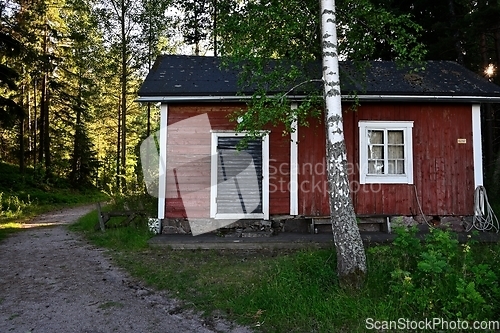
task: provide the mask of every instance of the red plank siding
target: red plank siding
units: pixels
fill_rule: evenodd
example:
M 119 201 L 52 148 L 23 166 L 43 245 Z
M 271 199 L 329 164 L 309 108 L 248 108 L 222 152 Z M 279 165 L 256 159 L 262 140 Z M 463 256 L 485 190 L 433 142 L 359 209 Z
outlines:
M 279 126 L 271 129 L 269 145 L 270 147 L 269 157 L 270 161 L 269 172 L 269 185 L 270 215 L 286 215 L 290 213 L 290 188 L 289 184 L 290 180 L 290 135 L 282 135 L 285 126 Z
M 344 129 L 346 140 L 353 203 L 357 214 L 419 215 L 418 200 L 423 211 L 426 215 L 469 215 L 473 213 L 474 169 L 473 165 L 471 105 L 459 104 L 385 104 L 363 103 L 355 112 L 344 108 Z M 413 134 L 413 161 L 414 185 L 400 184 L 359 184 L 359 133 L 358 124 L 360 120 L 401 121 L 414 121 Z M 322 162 L 325 149 L 325 136 L 320 120 L 312 120 L 312 127 L 299 129 L 299 170 Z M 328 198 L 322 194 L 318 186 L 315 192 L 299 193 L 299 213 L 306 215 L 329 215 Z M 299 175 L 299 184 L 309 183 L 313 177 L 307 173 Z M 466 144 L 458 144 L 456 139 L 466 139 Z M 315 173 L 316 178 L 327 179 L 324 175 Z
M 472 215 L 474 185 L 473 170 L 471 107 L 467 105 L 443 104 L 374 104 L 364 103 L 355 111 L 344 110 L 344 123 L 353 202 L 358 214 L 414 215 L 419 213 L 417 197 L 426 215 Z M 228 115 L 245 106 L 238 104 L 225 105 L 217 104 L 169 105 L 168 156 L 167 192 L 167 218 L 185 217 L 188 210 L 191 217 L 209 217 L 210 201 L 210 158 L 211 130 L 232 130 L 235 126 L 229 122 Z M 414 121 L 413 138 L 414 185 L 396 184 L 375 184 L 359 185 L 359 120 L 404 121 Z M 325 215 L 329 214 L 324 156 L 325 148 L 325 132 L 321 119 L 312 119 L 309 127 L 300 127 L 299 132 L 299 215 Z M 289 214 L 290 144 L 288 135 L 282 135 L 283 127 L 271 128 L 270 141 L 270 215 Z M 458 144 L 456 139 L 466 139 L 466 144 Z M 177 185 L 183 195 L 179 197 Z M 177 183 L 174 173 L 176 169 Z
M 170 104 L 168 112 L 167 167 L 167 180 L 166 218 L 177 218 L 188 217 L 195 218 L 209 218 L 210 214 L 211 130 L 233 130 L 235 125 L 228 120 L 230 114 L 245 107 L 245 104 L 215 104 Z M 289 214 L 289 163 L 290 159 L 289 146 L 289 136 L 282 136 L 283 128 L 283 126 L 271 128 L 270 139 L 270 214 Z
M 308 216 L 329 215 L 328 191 L 326 176 L 325 143 L 326 143 L 325 130 L 322 119 L 310 119 L 308 127 L 300 127 L 298 130 L 298 154 L 299 158 L 298 165 L 298 188 L 299 214 Z

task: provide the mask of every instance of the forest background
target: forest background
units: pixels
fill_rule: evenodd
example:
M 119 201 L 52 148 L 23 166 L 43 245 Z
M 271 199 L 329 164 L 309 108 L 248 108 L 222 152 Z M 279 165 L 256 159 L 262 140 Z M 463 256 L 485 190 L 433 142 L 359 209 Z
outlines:
M 139 155 L 139 144 L 159 127 L 158 105 L 136 103 L 138 89 L 159 54 L 185 54 L 231 56 L 231 19 L 248 9 L 245 1 L 231 0 L 28 0 L 1 0 L 0 5 L 0 161 L 18 165 L 21 174 L 31 169 L 37 182 L 49 184 L 60 181 L 77 190 L 95 186 L 109 194 L 144 192 Z M 493 82 L 500 83 L 500 78 L 496 74 L 500 59 L 500 1 L 468 0 L 430 1 L 359 0 L 336 2 L 339 13 L 359 10 L 364 15 L 388 12 L 398 16 L 404 15 L 420 27 L 417 42 L 425 47 L 424 60 L 448 60 L 455 61 Z M 500 118 L 497 114 L 498 105 L 486 105 L 482 110 L 484 170 L 490 193 L 497 194 L 500 183 Z M 341 26 L 342 31 L 357 30 L 372 40 L 373 49 L 365 53 L 361 50 L 355 50 L 360 60 L 395 60 L 379 31 L 373 31 L 361 21 Z M 318 13 L 316 18 L 319 23 L 319 1 L 314 0 L 263 0 L 258 3 L 264 8 L 269 8 L 270 22 L 281 22 L 290 15 L 289 8 Z M 319 36 L 319 24 L 312 22 L 310 30 L 301 39 Z M 316 17 L 309 13 L 295 17 Z M 348 51 L 343 59 L 351 59 Z

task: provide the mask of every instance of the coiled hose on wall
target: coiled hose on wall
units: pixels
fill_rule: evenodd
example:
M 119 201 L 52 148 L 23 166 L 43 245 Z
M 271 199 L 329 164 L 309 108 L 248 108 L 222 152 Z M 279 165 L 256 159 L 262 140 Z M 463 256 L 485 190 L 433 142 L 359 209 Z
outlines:
M 474 215 L 472 223 L 466 228 L 467 233 L 473 229 L 481 231 L 495 231 L 497 234 L 499 231 L 499 223 L 497 218 L 494 212 L 489 203 L 487 195 L 486 190 L 483 186 L 479 186 L 475 189 L 474 198 Z

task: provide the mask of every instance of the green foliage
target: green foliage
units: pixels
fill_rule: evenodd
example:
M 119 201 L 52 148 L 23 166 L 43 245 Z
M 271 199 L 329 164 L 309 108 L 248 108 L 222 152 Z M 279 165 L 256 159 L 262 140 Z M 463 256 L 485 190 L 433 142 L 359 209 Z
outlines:
M 458 244 L 453 234 L 436 229 L 422 241 L 416 229 L 398 229 L 394 244 L 375 246 L 367 249 L 368 276 L 365 286 L 357 291 L 345 291 L 339 287 L 336 275 L 336 255 L 334 249 L 288 251 L 284 250 L 258 250 L 183 251 L 148 247 L 147 240 L 152 236 L 142 225 L 108 230 L 104 233 L 93 230 L 98 218 L 93 212 L 70 228 L 84 232 L 94 243 L 109 248 L 117 263 L 124 267 L 134 276 L 159 289 L 164 289 L 186 301 L 183 306 L 205 311 L 207 315 L 226 315 L 230 318 L 264 332 L 366 332 L 365 319 L 370 318 L 377 320 L 396 320 L 401 317 L 416 320 L 435 317 L 450 320 L 474 320 L 493 319 L 500 310 L 498 279 L 500 272 L 500 247 L 496 244 L 476 244 L 472 238 L 465 244 Z M 137 198 L 129 199 L 122 197 L 115 202 L 137 202 Z
M 225 57 L 227 66 L 236 66 L 241 73 L 240 82 L 241 87 L 252 87 L 255 92 L 247 110 L 238 113 L 233 117 L 242 120 L 237 127 L 237 131 L 246 131 L 254 134 L 258 131 L 284 124 L 286 133 L 290 131 L 290 123 L 296 120 L 300 125 L 307 125 L 307 118 L 318 116 L 322 100 L 321 77 L 312 77 L 313 69 L 311 64 L 316 63 L 318 69 L 322 53 L 320 40 L 320 14 L 319 1 L 315 0 L 271 0 L 239 2 L 232 0 L 221 0 L 219 24 L 217 33 L 224 37 L 221 41 L 221 54 Z M 367 0 L 355 1 L 342 1 L 337 4 L 337 19 L 339 47 L 338 55 L 344 59 L 359 62 L 375 59 L 396 60 L 402 63 L 420 60 L 426 52 L 418 39 L 422 27 L 412 22 L 412 16 L 407 14 L 398 15 Z M 299 103 L 298 110 L 290 110 L 289 95 L 301 95 L 309 96 L 309 100 Z
M 138 223 L 136 223 L 132 226 L 124 227 L 109 228 L 105 232 L 95 231 L 95 227 L 98 222 L 97 212 L 94 211 L 82 217 L 76 224 L 70 226 L 71 230 L 84 232 L 90 240 L 91 240 L 98 246 L 120 250 L 139 250 L 147 247 L 147 242 L 152 236 L 148 229 L 147 223 L 144 219 Z M 119 222 L 122 218 L 117 217 L 110 220 L 108 224 L 112 225 L 116 222 Z M 105 209 L 110 209 L 110 207 Z
M 78 220 L 78 222 L 70 226 L 71 230 L 83 232 L 90 239 L 98 245 L 104 247 L 119 250 L 139 250 L 147 248 L 147 242 L 153 235 L 149 230 L 147 222 L 147 217 L 137 217 L 130 226 L 121 226 L 119 223 L 123 221 L 123 217 L 113 217 L 106 224 L 108 227 L 105 232 L 95 229 L 98 222 L 97 211 L 93 211 Z M 143 195 L 139 196 L 120 196 L 113 197 L 110 204 L 102 208 L 105 211 L 121 211 L 125 210 L 146 211 L 152 214 L 156 214 L 156 208 L 150 196 Z
M 0 96 L 0 125 L 11 127 L 15 122 L 24 116 L 24 109 L 10 96 L 12 92 L 18 90 L 17 81 L 19 78 L 19 73 L 8 64 L 21 54 L 21 44 L 17 39 L 12 36 L 12 31 L 7 32 L 9 30 L 0 19 L 0 92 L 2 92 L 2 96 Z M 0 14 L 3 9 L 3 4 L 0 4 Z
M 393 245 L 395 258 L 400 258 L 391 273 L 390 288 L 395 298 L 399 300 L 400 306 L 408 311 L 407 315 L 415 314 L 422 318 L 444 317 L 448 320 L 482 320 L 491 319 L 498 310 L 500 305 L 497 300 L 500 295 L 497 278 L 498 270 L 491 266 L 475 259 L 475 251 L 482 249 L 472 241 L 460 245 L 454 235 L 450 232 L 437 229 L 432 229 L 421 244 L 419 239 L 415 238 L 415 229 L 405 230 L 401 228 Z
M 11 218 L 20 217 L 23 212 L 23 210 L 31 205 L 29 194 L 27 200 L 28 201 L 24 201 L 15 195 L 6 195 L 0 191 L 0 217 L 4 217 Z
M 94 186 L 106 189 L 108 184 L 114 184 L 118 177 L 126 180 L 127 186 L 123 191 L 137 191 L 142 185 L 137 182 L 135 148 L 139 139 L 144 137 L 147 121 L 145 108 L 133 101 L 149 63 L 168 46 L 169 20 L 164 18 L 170 1 L 129 0 L 124 3 L 126 11 L 124 20 L 128 27 L 129 34 L 120 38 L 120 23 L 111 1 L 61 0 L 49 1 L 41 0 L 21 4 L 17 0 L 0 5 L 0 72 L 0 105 L 5 97 L 31 111 L 21 123 L 18 117 L 8 117 L 13 127 L 3 126 L 0 139 L 0 153 L 3 161 L 29 165 L 37 168 L 39 183 L 53 185 L 63 179 L 67 180 L 66 185 L 79 190 Z M 126 147 L 118 149 L 118 109 L 126 109 Z M 7 62 L 10 69 L 19 74 L 8 81 L 3 80 L 3 64 Z M 126 167 L 117 169 L 117 163 L 122 164 L 121 155 L 125 155 Z M 15 45 L 3 33 L 20 40 Z M 7 94 L 7 88 L 15 86 L 18 90 Z M 120 46 L 123 41 L 127 49 L 124 55 Z M 0 111 L 0 122 L 7 113 Z M 117 99 L 122 91 L 126 99 Z M 5 48 L 5 41 L 15 47 Z M 126 68 L 122 68 L 122 54 Z M 122 85 L 122 81 L 126 82 L 126 90 Z M 125 76 L 120 77 L 119 72 L 124 72 Z
M 237 124 L 236 131 L 247 132 L 249 137 L 257 137 L 262 135 L 263 128 L 267 130 L 280 126 L 284 127 L 283 136 L 294 131 L 291 124 L 295 121 L 304 126 L 308 126 L 310 117 L 320 117 L 320 106 L 322 102 L 322 98 L 318 96 L 311 96 L 311 98 L 298 104 L 297 108 L 291 111 L 290 102 L 282 95 L 275 98 L 269 98 L 264 95 L 255 94 L 252 99 L 247 110 L 242 110 L 231 115 L 231 120 Z
M 52 183 L 41 181 L 39 173 L 31 168 L 27 168 L 24 175 L 19 173 L 18 167 L 7 163 L 0 162 L 0 196 L 0 221 L 26 217 L 63 206 L 106 200 L 106 196 L 91 186 L 80 191 L 68 189 L 68 184 L 64 179 L 54 178 Z

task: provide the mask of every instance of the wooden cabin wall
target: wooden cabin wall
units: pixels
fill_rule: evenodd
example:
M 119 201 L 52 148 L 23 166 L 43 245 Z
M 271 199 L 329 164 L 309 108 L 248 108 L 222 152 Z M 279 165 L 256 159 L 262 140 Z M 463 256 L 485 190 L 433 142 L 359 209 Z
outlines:
M 213 103 L 209 104 L 170 104 L 168 110 L 167 163 L 167 177 L 166 218 L 210 218 L 211 130 L 234 130 L 235 125 L 229 121 L 229 115 L 245 107 L 245 105 L 236 103 L 232 104 Z M 284 127 L 280 126 L 275 128 L 270 128 L 270 214 L 283 215 L 289 214 L 289 204 L 290 198 L 288 185 L 289 181 L 290 141 L 289 136 L 283 134 Z
M 425 215 L 473 215 L 474 176 L 473 159 L 471 106 L 466 104 L 453 104 L 423 103 L 419 104 L 401 103 L 363 103 L 356 111 L 350 110 L 348 105 L 344 105 L 344 125 L 353 203 L 357 214 L 362 215 L 419 215 L 418 199 Z M 360 120 L 401 121 L 414 121 L 413 134 L 413 163 L 414 185 L 404 184 L 359 184 L 359 131 L 358 124 Z M 299 184 L 308 189 L 307 184 L 311 184 L 312 191 L 299 191 L 299 213 L 308 216 L 329 214 L 328 198 L 325 194 L 326 173 L 311 172 L 311 167 L 319 169 L 318 165 L 324 165 L 325 137 L 322 119 L 312 119 L 309 127 L 300 127 L 299 132 L 299 171 Z M 466 144 L 459 144 L 456 139 L 466 139 Z

